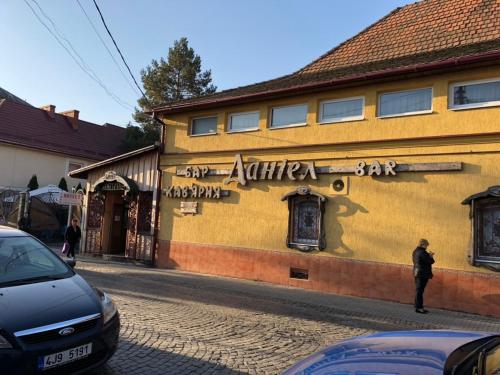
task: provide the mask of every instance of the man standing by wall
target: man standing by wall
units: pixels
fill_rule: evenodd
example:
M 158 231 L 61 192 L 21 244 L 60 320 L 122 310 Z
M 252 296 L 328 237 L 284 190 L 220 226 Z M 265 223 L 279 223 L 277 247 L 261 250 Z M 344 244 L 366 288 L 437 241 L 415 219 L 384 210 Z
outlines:
M 426 239 L 421 239 L 417 247 L 413 252 L 414 273 L 416 290 L 415 301 L 415 311 L 418 313 L 427 313 L 428 311 L 424 309 L 423 298 L 424 291 L 429 279 L 433 278 L 432 271 L 432 264 L 435 262 L 433 257 L 434 253 L 427 250 L 429 243 Z

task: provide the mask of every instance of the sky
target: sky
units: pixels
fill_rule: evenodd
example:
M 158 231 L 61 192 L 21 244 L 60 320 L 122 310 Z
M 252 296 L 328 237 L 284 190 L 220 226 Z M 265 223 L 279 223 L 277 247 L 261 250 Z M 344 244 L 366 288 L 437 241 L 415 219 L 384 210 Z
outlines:
M 203 69 L 211 69 L 213 81 L 219 91 L 271 79 L 294 72 L 373 23 L 397 7 L 415 2 L 415 0 L 174 0 L 96 0 L 109 28 L 139 84 L 141 70 L 150 64 L 153 59 L 165 58 L 174 41 L 187 36 L 190 45 L 201 58 Z M 118 54 L 105 30 L 92 0 L 0 0 L 0 31 L 2 46 L 0 54 L 0 86 L 37 107 L 54 104 L 57 111 L 79 109 L 81 119 L 99 124 L 108 123 L 125 126 L 132 120 L 133 108 L 140 96 Z M 75 57 L 76 63 L 35 16 L 29 6 Z M 97 35 L 103 39 L 120 68 L 115 63 Z

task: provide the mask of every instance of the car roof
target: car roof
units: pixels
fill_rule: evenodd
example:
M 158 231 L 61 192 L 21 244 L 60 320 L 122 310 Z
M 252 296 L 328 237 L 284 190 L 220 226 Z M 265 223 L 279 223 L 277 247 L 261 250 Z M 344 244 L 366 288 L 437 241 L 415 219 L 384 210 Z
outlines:
M 484 338 L 498 335 L 494 333 L 469 331 L 441 330 L 418 330 L 414 331 L 405 331 L 383 332 L 355 337 L 339 342 L 309 356 L 303 359 L 287 370 L 284 375 L 302 373 L 324 373 L 328 370 L 341 372 L 352 373 L 347 371 L 364 368 L 369 370 L 373 373 L 377 372 L 390 373 L 400 372 L 392 370 L 401 366 L 406 366 L 406 373 L 417 374 L 442 374 L 446 361 L 451 353 L 460 347 L 470 342 Z M 416 372 L 417 367 L 423 369 L 421 372 Z
M 30 235 L 18 229 L 6 226 L 0 225 L 0 238 L 5 237 L 13 237 L 28 236 Z

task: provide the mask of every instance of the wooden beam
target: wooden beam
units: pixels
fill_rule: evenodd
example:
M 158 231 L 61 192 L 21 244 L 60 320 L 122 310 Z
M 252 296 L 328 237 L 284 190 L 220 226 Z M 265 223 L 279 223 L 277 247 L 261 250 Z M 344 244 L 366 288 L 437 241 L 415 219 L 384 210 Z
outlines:
M 225 176 L 229 175 L 230 171 L 229 169 L 209 169 L 207 176 Z M 183 168 L 177 168 L 176 173 L 177 176 L 185 177 L 186 175 L 186 167 L 181 167 Z
M 421 163 L 401 164 L 397 164 L 394 170 L 397 172 L 422 172 L 445 171 L 461 171 L 463 168 L 463 162 L 439 162 L 437 163 Z M 316 167 L 315 170 L 317 174 L 348 174 L 355 173 L 355 165 L 349 166 L 332 166 Z M 207 176 L 225 176 L 229 175 L 230 171 L 229 169 L 209 169 Z M 176 175 L 184 177 L 186 174 L 186 167 L 182 167 L 176 169 Z M 383 172 L 384 170 L 384 165 L 381 165 Z
M 434 171 L 459 171 L 463 169 L 463 165 L 462 162 L 450 162 L 446 163 L 423 163 L 403 164 L 399 164 L 395 167 L 396 172 L 411 172 Z

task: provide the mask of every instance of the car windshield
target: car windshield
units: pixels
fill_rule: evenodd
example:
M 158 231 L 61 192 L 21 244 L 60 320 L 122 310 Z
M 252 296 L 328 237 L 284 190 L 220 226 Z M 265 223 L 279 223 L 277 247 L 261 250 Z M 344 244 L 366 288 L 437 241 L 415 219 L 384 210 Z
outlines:
M 500 336 L 491 336 L 479 340 L 473 341 L 457 349 L 447 358 L 444 375 L 500 375 Z
M 488 351 L 487 351 L 484 362 L 485 362 L 484 367 L 485 369 L 484 374 L 499 375 L 500 375 L 500 344 L 497 340 L 497 345 Z
M 31 283 L 65 278 L 73 275 L 73 271 L 66 265 L 49 249 L 33 238 L 28 236 L 22 236 L 20 237 L 8 237 L 0 238 L 0 287 L 28 284 Z

